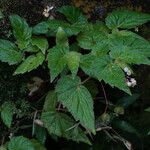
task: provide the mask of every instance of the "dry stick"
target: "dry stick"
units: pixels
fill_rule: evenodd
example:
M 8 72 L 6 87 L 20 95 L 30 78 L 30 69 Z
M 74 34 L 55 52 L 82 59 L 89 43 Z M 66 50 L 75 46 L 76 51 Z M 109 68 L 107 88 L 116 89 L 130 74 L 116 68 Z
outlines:
M 107 96 L 105 90 L 105 89 L 102 83 L 100 81 L 101 85 L 104 95 L 106 107 L 105 108 L 104 113 L 106 113 L 108 108 L 108 101 Z

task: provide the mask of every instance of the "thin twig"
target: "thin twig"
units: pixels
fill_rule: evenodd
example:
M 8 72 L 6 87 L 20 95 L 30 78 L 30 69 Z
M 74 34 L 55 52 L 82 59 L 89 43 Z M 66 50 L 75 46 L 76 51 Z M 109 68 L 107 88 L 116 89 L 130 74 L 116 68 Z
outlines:
M 57 110 L 59 111 L 61 109 L 61 105 L 63 104 L 59 103 Z
M 38 111 L 36 110 L 34 114 L 33 122 L 32 133 L 32 137 L 34 135 L 35 125 L 35 123 L 34 123 L 36 119 Z
M 96 129 L 97 133 L 98 131 L 107 130 L 111 130 L 113 128 L 109 126 L 105 126 L 107 127 L 100 127 Z
M 91 79 L 91 77 L 89 77 L 82 82 L 80 83 L 83 84 L 87 82 L 87 81 Z
M 106 113 L 108 108 L 108 101 L 106 92 L 104 87 L 102 83 L 100 81 L 102 89 L 104 94 L 105 102 L 106 106 L 105 107 L 104 113 Z

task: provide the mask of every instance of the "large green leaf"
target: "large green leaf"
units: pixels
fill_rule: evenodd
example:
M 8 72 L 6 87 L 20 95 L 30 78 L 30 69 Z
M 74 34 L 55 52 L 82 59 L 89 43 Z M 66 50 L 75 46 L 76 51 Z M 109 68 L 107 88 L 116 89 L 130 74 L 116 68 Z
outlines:
M 0 59 L 2 62 L 6 62 L 10 64 L 8 65 L 11 65 L 16 64 L 20 62 L 22 58 L 22 54 L 18 51 L 17 52 L 17 47 L 11 42 L 6 40 L 0 39 Z
M 36 25 L 33 29 L 33 33 L 36 34 L 47 34 L 50 30 L 50 35 L 52 34 L 54 36 L 60 26 L 63 30 L 64 30 L 68 37 L 69 36 L 76 35 L 81 31 L 82 27 L 81 25 L 77 23 L 77 24 L 70 25 L 69 23 L 59 20 L 47 20 L 49 21 L 42 22 Z
M 67 107 L 68 109 L 72 114 L 76 120 L 79 120 L 82 125 L 87 128 L 94 133 L 95 133 L 94 118 L 93 105 L 93 101 L 91 95 L 87 89 L 82 85 L 79 77 L 77 77 L 74 79 L 73 79 L 69 76 L 65 76 L 60 79 L 56 87 L 56 91 L 58 95 L 58 100 L 63 103 L 63 105 Z
M 46 97 L 43 109 L 44 112 L 51 111 L 55 111 L 57 100 L 57 96 L 55 92 L 53 91 L 49 91 Z
M 60 27 L 59 26 L 56 36 L 56 44 L 60 46 L 68 47 L 69 45 L 68 39 L 66 34 L 64 30 Z
M 86 16 L 85 18 L 79 8 L 72 6 L 62 6 L 62 7 L 57 10 L 64 15 L 65 15 L 65 16 L 70 23 L 82 22 L 81 23 L 87 22 Z
M 51 76 L 51 80 L 52 82 L 55 78 L 56 76 L 57 78 L 58 74 L 62 72 L 65 67 L 67 63 L 65 55 L 68 51 L 68 48 L 64 47 L 55 46 L 55 47 L 49 50 L 48 57 L 48 66 L 50 70 Z
M 35 150 L 33 145 L 31 141 L 28 139 L 22 136 L 17 136 L 19 137 L 13 137 L 8 143 L 8 150 Z
M 3 103 L 3 105 L 1 107 L 1 118 L 5 125 L 9 128 L 10 128 L 12 121 L 13 117 L 13 113 L 14 105 L 13 104 L 9 102 L 7 102 Z
M 53 134 L 59 136 L 59 137 L 63 137 L 77 142 L 83 142 L 89 144 L 90 144 L 90 142 L 88 138 L 87 138 L 85 134 L 78 126 L 79 125 L 75 126 L 76 122 L 75 122 L 65 114 L 61 113 L 53 112 L 54 111 L 50 111 L 48 112 L 42 113 L 42 120 L 49 133 L 49 134 Z
M 125 46 L 123 46 L 119 45 L 121 46 L 116 46 L 111 48 L 110 56 L 115 59 L 119 61 L 122 61 L 123 63 L 136 64 L 150 64 L 150 60 L 141 52 L 143 51 L 135 50 L 130 50 L 130 48 Z
M 100 27 L 102 26 L 102 27 L 104 26 L 100 24 L 102 23 L 99 23 L 99 27 L 100 26 L 98 29 L 98 24 L 94 25 L 89 24 L 84 27 L 82 32 L 78 35 L 77 40 L 80 47 L 86 49 L 92 50 L 95 49 L 100 49 L 101 51 L 101 47 L 104 45 L 107 45 L 108 43 L 108 35 L 107 37 L 108 33 L 104 30 L 102 30 L 104 29 Z
M 106 26 L 107 24 L 108 28 L 113 29 L 118 28 L 127 29 L 134 28 L 147 22 L 150 21 L 150 15 L 148 14 L 143 13 L 139 12 L 135 12 L 127 10 L 117 10 L 119 11 L 115 11 L 111 13 L 110 13 L 106 19 Z
M 86 63 L 81 62 L 81 68 L 88 74 L 98 79 L 99 80 L 103 80 L 107 83 L 114 87 L 114 86 L 124 91 L 129 94 L 131 94 L 129 89 L 126 84 L 126 81 L 124 73 L 120 67 L 119 68 L 118 64 L 114 63 L 108 55 L 101 57 L 94 58 L 94 56 L 91 55 L 87 55 L 85 59 L 83 55 L 83 58 L 81 59 L 86 60 Z M 93 61 L 92 58 L 92 56 L 93 57 Z M 91 61 L 90 59 L 91 57 Z
M 28 57 L 28 58 L 24 60 L 25 61 L 21 63 L 16 70 L 15 69 L 14 75 L 18 74 L 22 74 L 26 72 L 29 72 L 35 69 L 40 66 L 43 62 L 45 58 L 44 59 L 44 55 L 40 52 L 35 55 L 32 55 Z
M 12 15 L 11 17 L 10 15 L 10 21 L 13 28 L 13 33 L 17 41 L 17 43 L 20 49 L 25 49 L 29 43 L 31 39 L 31 34 L 32 36 L 31 31 L 32 33 L 31 27 L 30 29 L 25 19 L 20 17 L 21 16 L 16 15 Z
M 42 52 L 44 55 L 45 53 L 45 52 L 48 48 L 49 45 L 47 39 L 46 38 L 38 37 L 33 37 L 31 42 L 33 46 L 37 46 Z
M 78 71 L 80 60 L 81 54 L 77 52 L 71 51 L 72 52 L 68 52 L 66 55 L 67 62 L 68 66 L 71 71 L 73 77 L 75 77 Z
M 120 47 L 120 49 L 123 47 L 125 47 L 131 51 L 139 51 L 139 52 L 144 54 L 146 56 L 150 57 L 150 42 L 146 40 L 140 36 L 132 32 L 126 31 L 119 31 L 114 33 L 109 36 L 109 44 L 110 48 L 109 48 L 110 50 L 114 48 L 112 47 Z

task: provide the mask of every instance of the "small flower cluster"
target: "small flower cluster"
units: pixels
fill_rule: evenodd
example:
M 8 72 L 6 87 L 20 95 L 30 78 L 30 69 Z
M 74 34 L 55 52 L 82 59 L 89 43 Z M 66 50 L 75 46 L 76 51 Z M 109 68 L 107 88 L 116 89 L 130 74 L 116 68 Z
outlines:
M 46 6 L 46 7 L 43 12 L 44 17 L 48 18 L 49 16 L 50 18 L 50 11 L 55 7 L 53 6 Z
M 128 87 L 133 87 L 137 85 L 137 81 L 133 78 L 131 78 L 131 73 L 132 75 L 131 70 L 130 71 L 128 67 L 126 67 L 125 66 L 124 71 L 126 74 L 126 83 Z

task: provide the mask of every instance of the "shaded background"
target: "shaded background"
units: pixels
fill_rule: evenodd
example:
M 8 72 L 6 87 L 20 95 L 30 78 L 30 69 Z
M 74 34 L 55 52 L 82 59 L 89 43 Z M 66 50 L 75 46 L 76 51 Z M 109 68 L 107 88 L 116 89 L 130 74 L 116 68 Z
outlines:
M 96 20 L 101 20 L 103 21 L 107 14 L 113 10 L 118 9 L 126 9 L 150 13 L 150 0 L 97 0 L 99 1 L 89 0 L 0 0 L 0 7 L 5 17 L 0 22 L 0 38 L 8 39 L 12 39 L 10 23 L 9 24 L 8 16 L 11 14 L 17 14 L 26 19 L 28 23 L 32 26 L 38 23 L 43 20 L 48 20 L 43 15 L 43 11 L 46 6 L 54 6 L 54 8 L 50 14 L 56 18 L 61 18 L 56 11 L 58 7 L 63 5 L 70 4 L 80 8 L 89 19 L 94 22 Z M 28 102 L 33 105 L 40 97 L 45 91 L 43 90 L 40 91 L 41 94 L 37 95 L 29 100 L 27 96 L 27 84 L 32 76 L 38 76 L 45 80 L 48 78 L 43 72 L 40 67 L 39 70 L 26 74 L 23 76 L 12 76 L 13 71 L 14 71 L 16 66 L 11 67 L 4 63 L 0 63 L 0 105 L 5 101 L 13 100 L 16 101 L 22 101 L 25 105 L 25 111 L 31 111 L 27 109 Z M 126 118 L 137 128 L 140 132 L 145 133 L 150 129 L 150 123 L 149 114 L 143 110 L 150 105 L 150 67 L 142 65 L 140 66 L 134 66 L 135 73 L 138 84 L 132 93 L 137 92 L 141 95 L 138 101 L 128 110 Z M 102 132 L 95 137 L 94 142 L 94 146 L 90 147 L 85 145 L 79 145 L 72 142 L 68 142 L 63 139 L 59 140 L 59 143 L 49 137 L 47 140 L 47 147 L 56 147 L 53 149 L 71 150 L 75 149 L 96 150 L 110 149 L 111 144 L 112 144 L 112 149 L 117 150 L 125 149 L 119 147 L 113 143 L 111 143 L 107 146 L 107 138 Z M 142 139 L 134 139 L 134 135 L 131 135 L 131 140 L 134 144 L 134 148 L 138 150 L 149 150 L 150 144 L 148 136 L 143 136 Z M 139 28 L 139 33 L 148 40 L 150 40 L 150 24 L 147 24 Z M 110 87 L 106 87 L 109 99 L 113 101 L 118 98 L 123 95 L 120 93 L 115 94 L 116 91 L 111 89 Z M 0 122 L 0 136 L 6 130 Z

